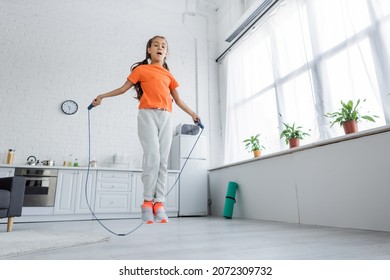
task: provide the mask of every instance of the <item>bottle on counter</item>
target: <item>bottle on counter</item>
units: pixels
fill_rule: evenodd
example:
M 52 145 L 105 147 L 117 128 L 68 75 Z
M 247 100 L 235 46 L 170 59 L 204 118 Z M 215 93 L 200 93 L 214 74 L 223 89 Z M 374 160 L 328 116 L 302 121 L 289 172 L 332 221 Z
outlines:
M 78 161 L 76 158 L 73 165 L 74 167 L 78 167 L 79 166 Z
M 70 154 L 68 158 L 70 159 L 67 161 L 67 166 L 69 167 L 73 166 L 72 159 L 72 154 Z
M 7 159 L 7 164 L 13 164 L 15 150 L 14 149 L 10 149 L 8 150 Z

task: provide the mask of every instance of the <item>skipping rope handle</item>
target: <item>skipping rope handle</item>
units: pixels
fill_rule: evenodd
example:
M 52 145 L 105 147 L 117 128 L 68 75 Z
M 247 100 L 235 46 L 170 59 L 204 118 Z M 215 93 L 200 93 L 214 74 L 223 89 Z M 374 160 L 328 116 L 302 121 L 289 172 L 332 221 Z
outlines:
M 196 119 L 195 122 L 201 129 L 204 129 L 204 125 L 201 123 L 199 119 Z
M 90 109 L 94 108 L 94 106 L 92 102 L 87 108 L 88 110 L 92 110 Z M 96 99 L 95 100 L 96 102 Z

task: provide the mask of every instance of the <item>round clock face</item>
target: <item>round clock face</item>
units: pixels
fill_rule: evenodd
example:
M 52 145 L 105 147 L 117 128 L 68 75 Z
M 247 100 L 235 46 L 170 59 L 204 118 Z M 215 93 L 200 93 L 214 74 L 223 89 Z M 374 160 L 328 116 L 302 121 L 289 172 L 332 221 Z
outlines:
M 61 108 L 64 113 L 68 115 L 71 115 L 76 113 L 78 109 L 78 105 L 75 101 L 71 100 L 67 100 L 62 103 Z

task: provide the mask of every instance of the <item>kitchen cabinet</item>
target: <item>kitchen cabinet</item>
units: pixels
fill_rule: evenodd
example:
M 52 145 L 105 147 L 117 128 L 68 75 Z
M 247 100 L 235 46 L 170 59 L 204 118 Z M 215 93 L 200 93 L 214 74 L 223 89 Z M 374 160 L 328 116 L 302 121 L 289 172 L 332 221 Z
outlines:
M 179 205 L 178 201 L 179 195 L 179 181 L 177 181 L 177 180 L 178 174 L 174 173 L 168 173 L 167 185 L 167 189 L 166 192 L 168 192 L 172 187 L 172 189 L 168 195 L 167 194 L 165 205 L 166 211 L 168 212 L 172 211 L 177 213 L 179 209 Z M 174 185 L 176 181 L 178 182 Z
M 131 208 L 131 213 L 141 213 L 141 206 L 143 202 L 143 184 L 141 178 L 143 172 L 133 172 L 133 190 Z M 173 188 L 166 198 L 166 200 L 164 204 L 166 212 L 170 216 L 177 214 L 178 210 L 178 196 L 179 182 Z M 177 178 L 178 174 L 174 173 L 168 173 L 166 192 L 170 190 L 174 184 Z
M 88 184 L 86 186 L 87 179 L 87 175 L 88 175 L 87 171 L 78 171 L 78 186 L 76 190 L 75 205 L 75 214 L 86 213 L 90 213 L 90 207 L 94 210 L 94 203 L 96 179 L 96 172 L 89 172 L 88 180 Z
M 139 218 L 141 210 L 140 207 L 143 200 L 143 186 L 141 178 L 142 170 L 132 170 L 108 168 L 96 169 L 91 169 L 89 173 L 87 189 L 87 196 L 85 192 L 88 170 L 83 167 L 47 167 L 58 169 L 58 174 L 55 195 L 54 207 L 24 207 L 22 216 L 17 218 L 19 221 L 28 222 L 43 221 L 76 220 L 93 219 L 93 216 L 88 206 L 88 203 L 98 218 L 110 219 L 123 218 Z M 174 217 L 178 215 L 178 201 L 179 185 L 177 184 L 166 198 L 165 205 L 166 210 L 169 217 Z M 14 176 L 15 168 L 3 165 L 0 165 L 0 177 Z M 175 182 L 178 175 L 177 171 L 169 171 L 168 176 L 167 190 L 169 190 Z M 87 203 L 86 195 L 88 199 Z
M 95 205 L 95 213 L 130 213 L 131 198 L 132 192 L 132 177 L 133 173 L 129 171 L 98 171 L 97 174 L 96 192 Z
M 141 177 L 142 173 L 140 172 L 135 172 L 133 173 L 132 184 L 133 190 L 131 206 L 131 212 L 134 213 L 141 213 L 141 206 L 143 202 L 143 185 Z
M 5 177 L 10 177 L 14 176 L 14 172 L 15 170 L 14 168 L 2 167 L 0 169 L 0 178 Z
M 76 170 L 59 170 L 57 181 L 56 196 L 54 210 L 54 215 L 63 214 L 86 214 L 90 213 L 89 204 L 92 209 L 94 208 L 95 187 L 96 181 L 96 171 L 90 171 L 88 178 L 88 183 L 86 187 L 86 184 L 88 172 L 85 170 Z

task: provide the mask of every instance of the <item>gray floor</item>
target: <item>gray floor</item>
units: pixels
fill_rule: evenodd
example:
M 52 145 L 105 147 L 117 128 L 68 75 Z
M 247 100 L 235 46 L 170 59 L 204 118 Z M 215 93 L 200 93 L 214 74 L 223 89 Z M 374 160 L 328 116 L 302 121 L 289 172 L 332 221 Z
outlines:
M 235 219 L 230 220 L 214 217 L 195 217 L 193 218 L 171 218 L 170 224 L 162 224 L 144 225 L 130 235 L 124 237 L 120 237 L 107 233 L 111 237 L 110 241 L 20 256 L 9 258 L 13 260 L 96 260 L 100 259 L 115 260 L 126 260 L 135 259 L 140 260 L 155 259 L 178 260 L 217 260 L 254 259 L 277 260 L 340 260 L 344 259 L 353 260 L 390 260 L 390 232 L 382 232 L 346 229 L 281 223 L 275 222 Z M 95 221 L 76 221 L 72 222 L 20 223 L 14 225 L 14 230 L 21 229 L 36 229 L 49 230 L 106 232 L 103 228 Z M 140 220 L 134 219 L 128 220 L 118 220 L 104 221 L 113 231 L 121 233 L 128 232 L 140 224 Z

